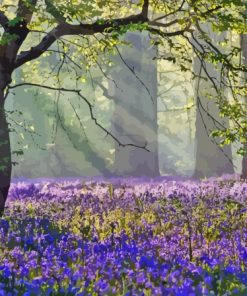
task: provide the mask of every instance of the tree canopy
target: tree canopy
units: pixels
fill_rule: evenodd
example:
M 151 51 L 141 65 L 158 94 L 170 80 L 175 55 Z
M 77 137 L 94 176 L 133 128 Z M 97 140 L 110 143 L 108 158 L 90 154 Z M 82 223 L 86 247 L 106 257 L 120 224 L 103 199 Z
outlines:
M 151 34 L 153 41 L 161 49 L 158 58 L 166 59 L 172 62 L 178 62 L 182 71 L 191 70 L 192 57 L 190 48 L 194 48 L 194 54 L 203 61 L 207 61 L 216 66 L 220 63 L 221 67 L 222 79 L 219 90 L 211 77 L 208 78 L 217 91 L 219 105 L 223 116 L 229 116 L 235 125 L 228 129 L 221 129 L 218 125 L 218 131 L 213 132 L 213 136 L 222 137 L 222 144 L 240 140 L 244 143 L 246 136 L 246 118 L 243 102 L 238 98 L 246 95 L 245 85 L 239 86 L 240 77 L 246 68 L 239 61 L 240 47 L 237 43 L 233 44 L 228 35 L 221 44 L 215 44 L 211 41 L 207 31 L 203 27 L 204 23 L 210 24 L 215 32 L 231 32 L 234 38 L 246 31 L 245 11 L 246 7 L 245 1 L 238 0 L 234 1 L 223 0 L 217 1 L 173 1 L 150 0 L 140 1 L 76 1 L 46 0 L 42 1 L 36 0 L 4 0 L 0 7 L 1 40 L 0 45 L 1 72 L 5 73 L 5 79 L 0 81 L 0 86 L 3 90 L 7 85 L 10 89 L 17 85 L 10 85 L 12 72 L 24 64 L 27 68 L 24 85 L 32 84 L 62 91 L 75 91 L 87 103 L 93 119 L 92 107 L 72 81 L 84 81 L 86 77 L 85 73 L 89 71 L 92 66 L 99 66 L 103 73 L 104 65 L 111 63 L 107 52 L 116 53 L 118 45 L 124 43 L 120 37 L 128 31 L 145 30 Z M 32 78 L 35 71 L 39 72 L 51 54 L 58 54 L 62 59 L 61 64 L 50 75 L 53 79 L 52 84 L 47 84 Z M 61 81 L 60 74 L 65 67 L 77 69 L 71 75 L 70 88 L 66 89 L 66 84 Z M 222 88 L 229 88 L 234 99 L 231 103 L 225 99 Z M 237 81 L 234 86 L 230 80 Z M 220 51 L 223 46 L 228 50 Z M 162 55 L 162 48 L 166 49 Z
M 201 70 L 207 74 L 199 79 L 207 79 L 214 89 L 221 116 L 228 117 L 231 121 L 230 127 L 223 127 L 211 114 L 204 110 L 214 123 L 216 129 L 210 134 L 214 137 L 221 138 L 221 145 L 237 142 L 245 143 L 247 131 L 246 102 L 244 98 L 247 92 L 243 77 L 247 67 L 242 63 L 239 36 L 246 32 L 246 2 L 241 0 L 231 1 L 226 0 L 208 1 L 163 1 L 159 0 L 129 1 L 78 1 L 44 0 L 4 0 L 0 6 L 1 39 L 0 44 L 0 70 L 2 78 L 0 82 L 0 87 L 6 99 L 9 92 L 19 86 L 32 86 L 41 87 L 48 92 L 54 91 L 58 93 L 57 100 L 57 106 L 61 94 L 71 92 L 87 105 L 91 119 L 108 135 L 112 137 L 120 146 L 137 146 L 132 143 L 123 143 L 100 123 L 94 113 L 94 107 L 83 91 L 83 82 L 90 78 L 90 70 L 97 67 L 102 76 L 108 79 L 106 68 L 112 65 L 112 55 L 119 54 L 119 46 L 124 45 L 128 46 L 122 37 L 128 31 L 145 31 L 149 33 L 152 43 L 160 48 L 156 59 L 163 59 L 177 64 L 181 71 L 192 71 L 193 57 L 197 57 L 201 62 Z M 220 74 L 220 79 L 219 83 L 207 72 L 206 63 L 210 63 Z M 217 35 L 224 32 L 225 37 L 223 41 L 217 42 L 211 40 L 210 29 Z M 24 75 L 21 82 L 17 82 L 12 74 L 16 69 L 21 67 Z M 54 54 L 58 58 L 57 66 L 51 66 L 51 58 Z M 203 108 L 199 98 L 197 103 L 199 108 Z M 241 146 L 239 153 L 244 155 L 245 151 Z M 147 145 L 138 147 L 148 150 Z M 81 120 L 75 110 L 76 119 Z M 194 74 L 194 79 L 199 74 Z

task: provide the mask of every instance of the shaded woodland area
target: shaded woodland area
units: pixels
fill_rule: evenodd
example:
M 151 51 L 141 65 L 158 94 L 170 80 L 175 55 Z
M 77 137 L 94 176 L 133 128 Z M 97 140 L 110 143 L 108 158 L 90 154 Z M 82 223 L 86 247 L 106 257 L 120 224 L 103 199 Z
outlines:
M 192 73 L 182 72 L 176 64 L 166 59 L 167 54 L 151 43 L 150 35 L 146 32 L 130 32 L 120 39 L 128 44 L 118 46 L 115 54 L 107 54 L 108 64 L 102 66 L 98 64 L 88 71 L 72 63 L 62 51 L 54 49 L 42 66 L 43 80 L 53 82 L 55 76 L 69 88 L 71 78 L 68 77 L 68 71 L 74 72 L 85 71 L 83 78 L 77 81 L 84 95 L 93 105 L 94 114 L 98 121 L 122 143 L 133 144 L 134 146 L 125 147 L 120 145 L 118 141 L 110 139 L 106 132 L 97 127 L 90 117 L 84 101 L 76 99 L 76 94 L 43 89 L 36 86 L 21 86 L 26 77 L 32 76 L 34 83 L 40 83 L 40 73 L 29 73 L 29 67 L 17 71 L 14 78 L 19 87 L 10 91 L 6 105 L 10 113 L 9 121 L 14 130 L 11 136 L 12 147 L 16 152 L 14 158 L 16 165 L 13 170 L 13 177 L 20 178 L 98 176 L 115 176 L 156 177 L 162 175 L 184 176 L 200 178 L 218 176 L 225 174 L 242 173 L 241 157 L 235 153 L 239 144 L 219 146 L 220 141 L 213 138 L 210 133 L 218 128 L 229 127 L 229 118 L 219 116 L 219 108 L 215 99 L 215 91 L 206 75 L 219 80 L 219 73 L 210 64 L 206 64 L 207 72 L 201 71 L 199 58 L 195 57 L 191 66 Z M 217 43 L 225 37 L 212 32 L 209 25 L 205 30 Z M 165 59 L 160 59 L 158 55 L 164 55 Z M 194 56 L 192 47 L 189 55 Z M 149 151 L 142 148 L 145 144 Z M 200 78 L 193 79 L 193 74 Z

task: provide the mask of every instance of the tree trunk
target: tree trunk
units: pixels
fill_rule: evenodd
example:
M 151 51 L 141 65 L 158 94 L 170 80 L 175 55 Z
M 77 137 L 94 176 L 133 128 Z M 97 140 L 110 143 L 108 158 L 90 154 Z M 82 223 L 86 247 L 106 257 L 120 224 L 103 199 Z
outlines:
M 10 142 L 8 125 L 4 108 L 4 94 L 3 90 L 0 90 L 0 217 L 3 214 L 6 201 L 7 198 L 10 185 L 11 177 L 11 153 Z M 1 80 L 1 75 L 0 78 Z
M 5 96 L 4 92 L 7 86 L 11 81 L 11 74 L 8 72 L 9 68 L 8 64 L 4 59 L 0 63 L 0 216 L 2 216 L 7 198 L 10 185 L 11 177 L 11 170 L 12 166 L 11 159 L 11 154 L 10 141 L 8 125 L 6 118 L 5 107 L 4 109 L 5 100 Z
M 207 73 L 212 78 L 217 86 L 220 79 L 219 69 L 217 69 L 212 65 L 206 62 L 204 63 L 206 68 L 207 74 L 202 67 L 201 62 L 198 57 L 194 57 L 194 73 L 199 77 L 195 79 L 195 85 L 194 89 L 195 93 L 195 99 L 197 103 L 196 116 L 196 133 L 195 137 L 196 145 L 196 158 L 195 169 L 193 177 L 198 178 L 218 176 L 225 174 L 234 174 L 231 145 L 220 148 L 218 144 L 217 139 L 213 139 L 210 135 L 211 131 L 216 130 L 219 126 L 219 124 L 227 128 L 229 125 L 229 120 L 226 118 L 222 119 L 219 115 L 219 109 L 216 100 L 214 99 L 217 95 L 216 90 L 212 87 L 212 82 L 208 80 Z M 216 43 L 224 39 L 224 34 L 218 35 L 213 33 L 210 25 L 203 25 L 203 30 L 208 33 L 208 36 Z
M 225 146 L 221 148 L 217 145 L 217 140 L 210 137 L 210 132 L 216 129 L 213 122 L 198 103 L 196 113 L 196 134 L 195 138 L 196 142 L 196 159 L 194 175 L 195 178 L 212 177 L 220 176 L 224 174 L 233 174 L 234 170 L 232 160 L 232 155 L 231 146 Z M 200 95 L 200 101 L 204 108 L 220 122 L 227 127 L 229 122 L 223 122 L 221 118 L 217 114 L 219 111 L 218 107 L 215 102 L 206 102 L 208 99 Z
M 121 51 L 121 56 L 116 61 L 116 65 L 112 76 L 115 81 L 115 85 L 111 80 L 109 91 L 115 99 L 115 108 L 112 120 L 112 131 L 123 144 L 132 143 L 139 146 L 147 145 L 150 152 L 140 148 L 132 147 L 119 147 L 117 144 L 115 150 L 114 174 L 120 176 L 132 176 L 139 177 L 144 176 L 153 177 L 159 175 L 157 120 L 157 64 L 156 60 L 152 60 L 156 55 L 156 48 L 150 45 L 150 40 L 146 33 L 130 33 L 126 34 L 125 41 L 130 42 L 132 47 L 125 47 Z

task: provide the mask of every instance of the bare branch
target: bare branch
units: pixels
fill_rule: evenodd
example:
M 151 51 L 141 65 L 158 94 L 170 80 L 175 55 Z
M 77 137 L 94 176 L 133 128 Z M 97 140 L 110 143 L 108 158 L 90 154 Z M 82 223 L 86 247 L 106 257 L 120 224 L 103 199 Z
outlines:
M 150 152 L 150 151 L 147 147 L 147 143 L 144 143 L 146 144 L 142 146 L 136 145 L 132 143 L 123 143 L 120 141 L 119 141 L 117 137 L 110 132 L 98 122 L 96 117 L 94 116 L 93 111 L 93 106 L 89 101 L 87 98 L 82 95 L 80 90 L 63 88 L 62 87 L 60 88 L 43 85 L 38 84 L 34 83 L 21 83 L 19 84 L 8 87 L 11 89 L 12 89 L 23 86 L 35 86 L 51 90 L 58 91 L 69 92 L 76 93 L 87 105 L 89 109 L 91 118 L 99 128 L 105 132 L 107 137 L 108 135 L 121 147 L 125 147 L 129 146 L 146 150 L 146 151 Z
M 49 52 L 58 53 L 60 54 L 67 58 L 70 62 L 76 66 L 77 68 L 82 69 L 82 68 L 79 64 L 72 60 L 72 59 L 66 52 L 58 50 L 50 49 L 46 51 Z
M 94 84 L 95 83 L 102 89 L 103 93 L 104 96 L 109 99 L 115 101 L 116 98 L 115 97 L 110 95 L 109 92 L 109 91 L 103 84 L 96 80 L 94 80 Z
M 151 99 L 151 100 L 154 105 L 154 101 L 155 101 L 150 91 L 143 81 L 140 78 L 136 73 L 135 69 L 133 69 L 135 68 L 128 65 L 128 64 L 123 57 L 120 52 L 117 46 L 115 46 L 116 49 L 120 58 L 126 67 L 132 72 L 135 77 L 141 84 L 146 90 Z

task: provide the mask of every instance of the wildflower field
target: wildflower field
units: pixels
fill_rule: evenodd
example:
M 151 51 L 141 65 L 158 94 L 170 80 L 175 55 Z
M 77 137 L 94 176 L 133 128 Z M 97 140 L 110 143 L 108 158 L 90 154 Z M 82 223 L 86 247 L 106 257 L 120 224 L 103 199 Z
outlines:
M 201 182 L 191 181 L 175 181 L 163 179 L 150 181 L 129 179 L 106 181 L 65 180 L 41 181 L 35 183 L 23 182 L 12 184 L 5 214 L 0 223 L 0 295 L 151 295 L 247 295 L 247 183 L 234 179 L 209 179 Z

